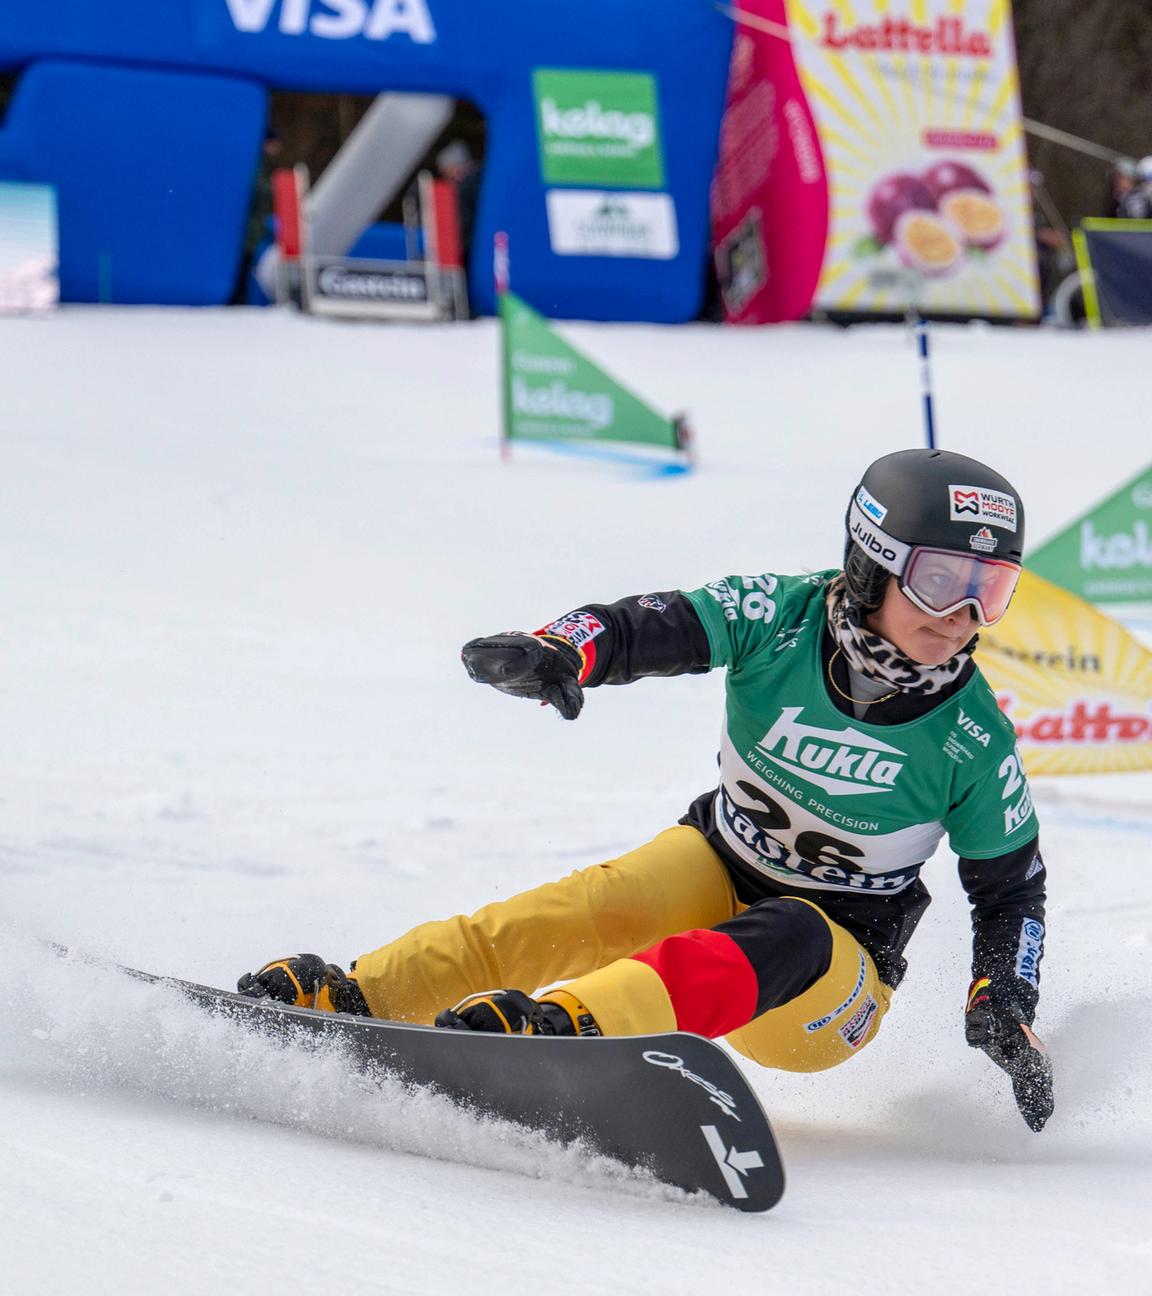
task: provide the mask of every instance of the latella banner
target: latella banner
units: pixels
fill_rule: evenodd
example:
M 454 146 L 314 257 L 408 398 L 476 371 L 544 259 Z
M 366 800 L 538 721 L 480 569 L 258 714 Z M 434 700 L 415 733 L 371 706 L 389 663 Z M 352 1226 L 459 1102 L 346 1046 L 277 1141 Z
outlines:
M 712 191 L 713 236 L 720 293 L 729 321 L 754 323 L 797 318 L 813 308 L 851 314 L 917 311 L 1031 318 L 1039 313 L 1036 256 L 1009 0 L 859 0 L 851 5 L 825 0 L 732 0 L 737 27 L 718 167 Z

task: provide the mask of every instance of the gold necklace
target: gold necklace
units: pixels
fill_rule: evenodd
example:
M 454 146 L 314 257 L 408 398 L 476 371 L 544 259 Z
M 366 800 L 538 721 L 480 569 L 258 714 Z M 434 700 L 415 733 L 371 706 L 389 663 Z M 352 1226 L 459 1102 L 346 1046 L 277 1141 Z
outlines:
M 827 668 L 828 680 L 835 692 L 842 698 L 850 702 L 855 706 L 868 706 L 886 702 L 902 691 L 898 686 L 891 692 L 873 699 L 858 699 L 842 690 L 835 681 L 833 674 L 833 666 L 836 658 L 842 654 L 842 647 L 838 643 L 836 648 L 829 660 Z

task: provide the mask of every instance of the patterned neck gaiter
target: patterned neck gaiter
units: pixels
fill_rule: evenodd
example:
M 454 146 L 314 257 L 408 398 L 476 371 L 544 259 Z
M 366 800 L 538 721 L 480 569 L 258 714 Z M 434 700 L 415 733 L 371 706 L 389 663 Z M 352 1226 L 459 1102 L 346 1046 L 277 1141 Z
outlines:
M 868 628 L 864 621 L 867 611 L 849 594 L 844 576 L 842 572 L 829 583 L 826 596 L 826 609 L 831 633 L 850 668 L 868 678 L 897 688 L 905 694 L 928 695 L 939 692 L 956 680 L 965 667 L 978 642 L 976 635 L 955 655 L 940 665 L 926 665 L 914 661 L 885 639 Z

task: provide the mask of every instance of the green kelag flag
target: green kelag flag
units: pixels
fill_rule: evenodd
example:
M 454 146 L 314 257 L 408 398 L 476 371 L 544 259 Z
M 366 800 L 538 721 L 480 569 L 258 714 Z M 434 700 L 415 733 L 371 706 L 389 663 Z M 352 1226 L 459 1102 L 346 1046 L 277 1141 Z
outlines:
M 587 440 L 650 444 L 675 449 L 681 446 L 678 421 L 657 414 L 564 341 L 552 329 L 547 321 L 511 292 L 500 293 L 500 311 L 503 325 L 505 438 L 556 441 Z
M 1152 601 L 1152 465 L 1026 558 L 1026 565 L 1037 574 L 1090 602 Z

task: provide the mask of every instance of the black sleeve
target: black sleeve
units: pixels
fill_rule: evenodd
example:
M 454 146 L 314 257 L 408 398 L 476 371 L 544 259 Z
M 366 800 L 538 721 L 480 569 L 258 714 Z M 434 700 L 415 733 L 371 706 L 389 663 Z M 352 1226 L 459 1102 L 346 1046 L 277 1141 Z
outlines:
M 959 858 L 959 875 L 972 907 L 973 941 L 973 979 L 990 978 L 993 988 L 1015 998 L 1025 1011 L 1030 1025 L 1039 996 L 1040 963 L 1043 957 L 1046 873 L 1037 838 L 1012 852 L 989 859 Z
M 535 632 L 540 635 L 561 638 L 578 650 L 583 663 L 579 681 L 587 688 L 605 684 L 626 684 L 645 677 L 704 673 L 710 669 L 711 653 L 706 631 L 691 603 L 680 591 L 626 597 L 612 604 L 587 604 Z

